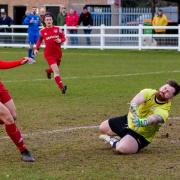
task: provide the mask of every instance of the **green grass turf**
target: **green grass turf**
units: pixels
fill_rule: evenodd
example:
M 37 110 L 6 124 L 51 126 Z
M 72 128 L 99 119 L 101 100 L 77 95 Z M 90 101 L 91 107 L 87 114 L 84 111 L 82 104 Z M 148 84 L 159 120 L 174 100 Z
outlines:
M 43 58 L 42 50 L 38 56 L 37 63 L 33 65 L 29 65 L 9 70 L 1 70 L 1 78 L 13 97 L 17 108 L 18 120 L 17 122 L 23 133 L 28 134 L 50 130 L 65 129 L 63 128 L 91 125 L 98 125 L 102 120 L 110 117 L 127 113 L 128 103 L 135 94 L 140 90 L 144 88 L 157 88 L 163 84 L 167 79 L 177 79 L 180 83 L 180 62 L 179 53 L 175 51 L 134 51 L 106 50 L 102 51 L 98 50 L 64 50 L 61 68 L 61 74 L 65 83 L 69 86 L 66 96 L 62 96 L 55 84 L 53 80 L 47 80 L 44 71 L 47 65 Z M 175 120 L 170 120 L 160 131 L 152 144 L 136 155 L 125 156 L 116 154 L 106 145 L 101 142 L 98 138 L 99 134 L 98 129 L 86 129 L 50 134 L 43 134 L 25 137 L 26 144 L 32 152 L 37 160 L 35 163 L 24 163 L 20 161 L 18 152 L 9 139 L 0 139 L 0 179 L 89 179 L 179 179 L 180 175 L 180 138 L 179 134 L 180 128 L 180 119 Z M 0 48 L 1 59 L 17 59 L 26 55 L 26 49 L 16 49 Z M 173 102 L 171 116 L 178 117 L 180 113 L 180 97 L 176 97 Z M 6 135 L 1 127 L 0 132 L 0 138 Z M 168 138 L 164 135 L 169 134 Z

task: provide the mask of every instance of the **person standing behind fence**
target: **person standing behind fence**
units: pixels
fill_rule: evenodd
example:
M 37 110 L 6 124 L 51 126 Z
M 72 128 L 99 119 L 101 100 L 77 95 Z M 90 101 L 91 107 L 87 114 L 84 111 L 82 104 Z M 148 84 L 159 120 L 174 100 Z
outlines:
M 37 14 L 37 9 L 38 8 L 34 7 L 33 6 L 32 11 L 24 20 L 23 23 L 24 25 L 28 25 L 28 36 L 29 42 L 28 57 L 30 57 L 34 59 L 35 59 L 35 57 L 33 51 L 33 46 L 37 43 L 39 36 L 39 26 L 41 25 L 40 18 Z
M 66 18 L 67 12 L 66 14 L 66 9 L 63 5 L 63 7 L 60 7 L 60 11 L 57 16 L 57 26 L 64 26 L 66 22 Z
M 1 11 L 0 24 L 1 25 L 6 25 L 11 26 L 13 23 L 13 21 L 11 17 L 7 16 L 7 13 L 5 11 Z M 0 32 L 7 32 L 7 33 L 11 32 L 11 28 L 0 28 Z M 3 38 L 3 42 L 8 43 L 10 43 L 10 36 L 5 36 L 7 37 L 1 37 Z
M 1 11 L 0 24 L 1 25 L 6 25 L 11 26 L 13 23 L 13 21 L 11 17 L 7 16 L 6 12 L 5 11 Z M 11 31 L 10 28 L 2 28 L 1 27 L 0 32 L 10 32 Z
M 41 9 L 40 7 L 40 12 L 39 13 L 41 25 L 45 27 L 45 22 L 44 22 L 46 11 L 43 7 Z
M 79 26 L 82 22 L 83 26 L 87 26 L 89 28 L 84 29 L 84 33 L 89 35 L 90 34 L 91 34 L 92 29 L 90 29 L 90 26 L 94 25 L 93 24 L 93 19 L 91 13 L 88 11 L 87 6 L 84 6 L 83 9 L 83 11 L 80 15 L 79 22 L 78 20 L 78 24 Z M 89 46 L 91 43 L 90 37 L 86 37 L 86 41 Z
M 168 24 L 168 20 L 166 16 L 160 8 L 157 13 L 157 15 L 155 15 L 152 21 L 152 25 L 155 26 L 167 26 Z M 155 34 L 164 34 L 166 33 L 166 29 L 155 29 L 154 28 Z M 156 39 L 158 43 L 158 45 L 162 45 L 162 38 L 156 38 Z
M 79 17 L 76 11 L 72 9 L 71 8 L 67 14 L 66 19 L 66 25 L 69 26 L 76 26 L 78 25 L 78 21 Z M 71 45 L 77 45 L 78 43 L 78 38 L 76 37 L 70 37 Z M 77 29 L 68 29 L 69 33 L 72 35 L 77 34 Z

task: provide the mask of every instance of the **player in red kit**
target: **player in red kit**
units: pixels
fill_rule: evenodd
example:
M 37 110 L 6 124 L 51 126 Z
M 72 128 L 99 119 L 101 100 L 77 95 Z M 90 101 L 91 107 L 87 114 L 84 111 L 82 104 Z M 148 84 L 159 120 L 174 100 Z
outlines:
M 45 20 L 46 27 L 41 30 L 40 33 L 40 37 L 38 41 L 34 50 L 34 54 L 37 55 L 38 53 L 38 51 L 43 40 L 44 40 L 45 45 L 44 54 L 46 60 L 50 68 L 46 69 L 47 76 L 50 80 L 51 78 L 51 72 L 52 74 L 53 72 L 55 81 L 62 93 L 63 94 L 65 94 L 67 89 L 67 86 L 62 83 L 64 82 L 62 82 L 59 70 L 59 66 L 61 62 L 62 53 L 61 48 L 61 44 L 65 41 L 65 37 L 63 32 L 62 29 L 56 26 L 53 26 L 53 18 L 51 14 L 46 14 L 45 17 L 44 22 Z
M 16 118 L 16 108 L 12 98 L 6 88 L 0 80 L 0 124 L 5 126 L 5 129 L 7 133 L 11 140 L 12 140 L 19 150 L 20 151 L 22 160 L 28 162 L 33 162 L 34 160 L 34 159 L 31 154 L 27 149 L 24 143 L 24 141 L 20 131 L 17 127 L 15 122 Z M 26 63 L 32 64 L 33 63 L 33 59 L 26 57 L 23 58 L 16 61 L 9 61 L 11 62 L 1 61 L 0 59 L 0 69 L 8 69 L 16 67 L 22 65 Z

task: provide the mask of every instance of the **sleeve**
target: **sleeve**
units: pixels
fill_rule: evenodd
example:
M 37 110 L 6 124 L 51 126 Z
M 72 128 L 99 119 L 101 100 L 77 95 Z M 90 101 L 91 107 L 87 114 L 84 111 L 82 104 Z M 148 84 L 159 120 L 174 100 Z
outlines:
M 59 34 L 61 41 L 61 43 L 65 42 L 66 39 L 64 34 L 61 28 L 59 28 Z
M 160 108 L 156 108 L 154 111 L 154 114 L 161 116 L 163 118 L 164 122 L 166 122 L 169 116 L 169 111 L 165 109 Z
M 24 25 L 29 25 L 29 16 L 26 16 L 23 22 Z
M 164 14 L 164 18 L 163 25 L 166 26 L 168 25 L 168 21 L 166 16 Z
M 157 90 L 148 89 L 144 89 L 139 92 L 142 93 L 144 96 L 145 101 L 149 99 L 156 91 Z
M 25 58 L 21 58 L 21 59 L 14 61 L 8 61 L 0 60 L 0 69 L 8 69 L 13 68 L 18 66 L 23 65 L 22 62 L 24 59 Z
M 40 35 L 35 47 L 35 49 L 39 50 L 40 47 L 43 40 L 43 38 L 40 31 Z

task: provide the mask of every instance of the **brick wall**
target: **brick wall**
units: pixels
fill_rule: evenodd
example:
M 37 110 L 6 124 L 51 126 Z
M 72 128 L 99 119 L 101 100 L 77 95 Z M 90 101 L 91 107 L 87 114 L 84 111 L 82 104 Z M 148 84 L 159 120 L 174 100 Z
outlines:
M 9 16 L 13 17 L 13 7 L 16 6 L 26 6 L 29 11 L 33 6 L 37 6 L 39 8 L 45 6 L 58 6 L 65 5 L 67 7 L 74 7 L 78 6 L 82 8 L 85 4 L 90 4 L 105 5 L 107 4 L 107 0 L 25 0 L 27 1 L 21 0 L 16 1 L 14 0 L 9 0 L 3 1 L 5 0 L 0 0 L 0 5 L 4 4 L 8 4 L 8 12 Z

